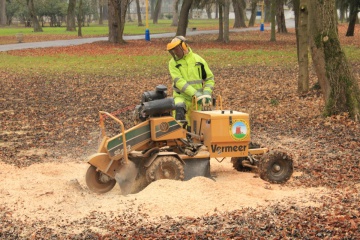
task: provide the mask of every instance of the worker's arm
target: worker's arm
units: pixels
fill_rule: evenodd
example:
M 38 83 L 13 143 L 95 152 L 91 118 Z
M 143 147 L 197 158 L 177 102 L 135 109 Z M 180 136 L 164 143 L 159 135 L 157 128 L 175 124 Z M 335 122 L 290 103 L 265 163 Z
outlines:
M 194 87 L 192 87 L 182 75 L 180 70 L 179 67 L 176 67 L 177 62 L 173 61 L 170 61 L 169 64 L 169 71 L 173 81 L 173 85 L 174 89 L 176 92 L 185 94 L 190 97 L 194 96 L 197 91 Z

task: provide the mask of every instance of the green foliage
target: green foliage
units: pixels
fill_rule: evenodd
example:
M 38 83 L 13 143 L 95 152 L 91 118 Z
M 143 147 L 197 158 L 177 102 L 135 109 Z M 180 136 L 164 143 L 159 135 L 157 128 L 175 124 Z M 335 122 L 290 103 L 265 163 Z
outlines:
M 270 102 L 271 105 L 274 106 L 278 106 L 279 105 L 279 101 L 276 99 L 271 99 Z

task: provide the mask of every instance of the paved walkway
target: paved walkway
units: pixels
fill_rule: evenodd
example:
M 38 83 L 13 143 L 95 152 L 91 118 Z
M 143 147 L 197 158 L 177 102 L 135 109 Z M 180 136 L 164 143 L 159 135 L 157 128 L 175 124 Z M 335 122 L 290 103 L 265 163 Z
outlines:
M 0 52 L 15 50 L 27 49 L 32 48 L 37 48 L 58 47 L 65 46 L 78 45 L 100 41 L 108 41 L 108 37 L 96 37 L 92 38 L 85 38 L 66 40 L 60 40 L 50 41 L 38 42 L 20 43 L 14 44 L 0 45 Z M 187 36 L 190 36 L 204 34 L 217 34 L 219 30 L 196 31 L 187 31 Z M 150 34 L 150 38 L 170 38 L 175 36 L 175 33 L 164 33 L 160 34 Z M 145 40 L 145 35 L 132 35 L 130 36 L 123 36 L 124 40 Z M 230 32 L 234 32 L 253 31 L 257 30 L 260 31 L 259 27 L 252 28 L 231 29 Z M 265 31 L 269 29 L 269 27 L 265 27 Z
M 78 45 L 100 41 L 108 41 L 108 37 L 96 37 L 92 38 L 85 38 L 66 40 L 60 40 L 39 42 L 23 43 L 12 44 L 4 45 L 0 45 L 0 52 L 15 50 L 34 48 L 58 47 L 65 46 Z M 219 30 L 195 31 L 187 31 L 187 36 L 190 36 L 204 34 L 217 34 Z M 175 33 L 164 33 L 160 34 L 150 34 L 150 38 L 170 38 L 175 36 Z M 249 27 L 251 28 L 230 29 L 230 32 L 259 31 L 260 31 L 260 27 Z M 144 35 L 140 35 L 124 36 L 124 40 L 145 40 L 145 33 Z M 295 24 L 294 23 L 294 19 L 286 19 L 287 28 L 294 28 Z M 271 27 L 265 27 L 264 30 L 269 30 Z

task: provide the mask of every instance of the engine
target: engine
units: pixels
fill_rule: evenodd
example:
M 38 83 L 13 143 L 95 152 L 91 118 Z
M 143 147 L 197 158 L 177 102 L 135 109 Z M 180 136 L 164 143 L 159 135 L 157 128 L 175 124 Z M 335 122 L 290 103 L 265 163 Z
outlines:
M 151 117 L 170 116 L 172 111 L 175 107 L 174 99 L 171 97 L 167 97 L 167 87 L 163 85 L 158 85 L 154 91 L 148 91 L 143 93 L 141 100 L 141 104 L 135 107 L 134 115 L 136 121 L 144 121 Z

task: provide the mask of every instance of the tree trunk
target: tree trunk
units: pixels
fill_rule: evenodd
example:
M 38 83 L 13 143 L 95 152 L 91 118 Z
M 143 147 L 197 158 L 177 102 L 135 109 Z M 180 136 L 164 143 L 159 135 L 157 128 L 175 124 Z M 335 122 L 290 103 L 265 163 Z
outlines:
M 275 19 L 276 11 L 275 13 L 276 9 L 275 11 L 276 7 L 276 4 L 277 0 L 271 0 L 271 36 L 270 41 L 276 41 L 275 28 Z
M 131 8 L 130 10 L 130 4 L 128 4 L 128 5 L 127 9 L 128 7 L 127 12 L 127 22 L 133 22 L 132 18 L 131 17 L 131 10 L 130 12 Z
M 99 25 L 103 25 L 103 6 L 100 2 L 102 1 L 100 0 L 99 3 Z
M 264 6 L 265 4 L 264 9 L 265 13 L 264 20 L 265 23 L 270 23 L 271 21 L 271 1 L 273 0 L 264 0 Z
M 42 27 L 40 25 L 35 11 L 34 4 L 33 0 L 27 0 L 27 3 L 30 16 L 33 26 L 34 32 L 43 32 Z
M 223 22 L 223 5 L 221 0 L 219 0 L 218 3 L 218 10 L 219 26 L 219 34 L 217 40 L 217 41 L 222 42 L 224 41 L 223 37 L 224 33 Z
M 109 0 L 108 8 L 109 10 L 109 22 L 108 20 L 109 28 L 109 42 L 114 43 L 121 43 L 121 44 L 125 43 L 124 39 L 123 38 L 123 34 L 125 23 L 128 0 Z
M 156 2 L 158 0 L 147 0 L 150 1 L 150 19 L 153 19 L 154 15 L 154 11 Z
M 215 7 L 215 19 L 218 19 L 219 9 L 219 1 L 221 0 L 216 0 Z
M 6 0 L 0 0 L 0 24 L 1 26 L 5 26 L 7 22 L 6 13 Z
M 248 27 L 253 27 L 255 23 L 257 12 L 257 0 L 252 0 L 251 3 L 251 14 L 249 22 Z
M 277 29 L 278 33 L 287 33 L 286 23 L 285 23 L 284 6 L 284 0 L 277 0 L 277 9 L 276 13 Z
M 180 14 L 179 21 L 176 34 L 178 36 L 186 36 L 186 32 L 188 24 L 188 19 L 189 13 L 193 0 L 184 0 L 181 9 Z
M 347 4 L 344 3 L 344 1 L 340 1 L 339 4 L 339 14 L 340 12 L 339 20 L 342 24 L 343 23 L 345 19 L 345 13 L 347 10 Z
M 79 0 L 79 6 L 77 19 L 78 21 L 78 36 L 81 37 L 82 37 L 82 25 L 84 20 L 82 5 L 82 0 Z
M 229 20 L 230 4 L 230 0 L 224 0 L 224 31 L 224 41 L 225 43 L 229 43 L 230 39 L 229 38 Z
M 144 23 L 143 25 L 142 20 L 140 8 L 140 4 L 139 0 L 136 0 L 136 7 L 138 19 L 138 26 L 144 26 Z
M 360 8 L 360 4 L 359 0 L 351 0 L 350 3 L 350 10 L 349 23 L 347 31 L 346 36 L 354 36 L 355 24 L 357 19 L 358 11 L 359 6 Z
M 308 56 L 308 16 L 307 1 L 309 0 L 300 0 L 299 13 L 299 17 L 298 26 L 297 24 L 298 31 L 297 38 L 299 43 L 298 46 L 298 63 L 299 67 L 298 86 L 298 93 L 301 94 L 308 92 L 309 88 Z
M 293 0 L 293 10 L 295 18 L 295 27 L 296 41 L 297 51 L 298 61 L 299 59 L 299 30 L 299 16 L 300 0 Z
M 178 26 L 179 17 L 178 12 L 178 8 L 179 0 L 174 0 L 173 5 L 173 15 L 172 22 L 171 26 Z
M 360 92 L 358 83 L 348 62 L 344 53 L 341 48 L 337 30 L 337 20 L 335 4 L 335 0 L 319 1 L 321 0 L 311 1 L 308 4 L 310 28 L 310 41 L 312 57 L 315 70 L 324 96 L 325 104 L 324 115 L 328 116 L 345 112 L 348 112 L 355 121 L 359 121 L 360 117 Z
M 158 19 L 160 15 L 161 11 L 162 0 L 157 0 L 154 12 L 153 23 L 153 24 L 157 24 L 158 23 Z
M 67 13 L 67 27 L 66 31 L 76 31 L 75 16 L 75 14 L 76 0 L 69 0 L 68 8 Z
M 233 6 L 235 15 L 235 19 L 234 23 L 233 28 L 239 28 L 243 27 L 246 28 L 245 20 L 246 18 L 244 14 L 244 10 L 246 7 L 246 5 L 244 5 L 243 0 L 233 0 Z M 224 13 L 225 15 L 225 12 Z
M 213 3 L 207 3 L 205 6 L 206 11 L 208 19 L 212 19 L 211 12 L 212 14 L 212 7 Z

